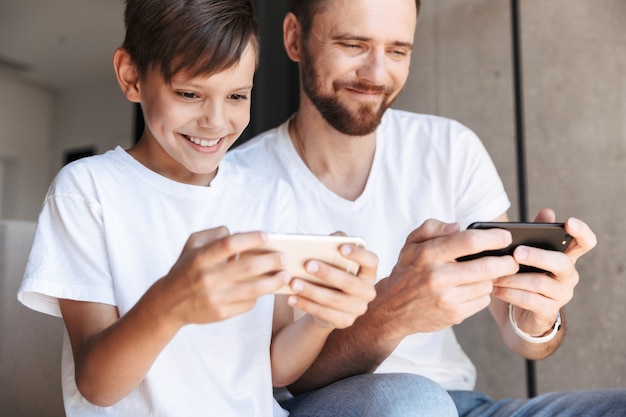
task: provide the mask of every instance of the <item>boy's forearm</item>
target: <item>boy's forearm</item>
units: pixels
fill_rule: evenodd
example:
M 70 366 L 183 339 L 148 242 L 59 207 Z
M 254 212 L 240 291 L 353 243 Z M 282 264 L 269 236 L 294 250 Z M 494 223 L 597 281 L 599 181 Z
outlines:
M 295 381 L 314 361 L 323 347 L 326 340 L 332 329 L 321 325 L 317 322 L 309 315 L 305 316 L 285 327 L 274 336 L 271 346 L 271 357 L 273 384 L 277 387 L 285 386 Z
M 111 406 L 126 396 L 139 385 L 160 353 L 180 328 L 164 321 L 155 322 L 154 303 L 147 294 L 127 314 L 102 331 L 88 338 L 82 345 L 76 359 L 76 382 L 82 395 L 89 401 L 99 406 Z
M 373 372 L 391 353 L 399 342 L 386 334 L 384 328 L 378 325 L 381 318 L 373 304 L 365 315 L 357 319 L 351 327 L 339 330 L 334 330 L 329 336 L 322 350 L 314 362 L 298 380 L 289 386 L 290 391 L 295 395 L 312 390 L 320 388 L 343 378 L 360 374 Z

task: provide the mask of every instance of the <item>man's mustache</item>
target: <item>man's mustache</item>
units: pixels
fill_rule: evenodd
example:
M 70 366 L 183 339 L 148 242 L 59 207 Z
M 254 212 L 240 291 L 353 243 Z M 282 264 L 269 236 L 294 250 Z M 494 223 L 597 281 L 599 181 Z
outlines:
M 334 90 L 336 91 L 343 88 L 348 89 L 355 90 L 364 93 L 380 94 L 384 94 L 388 95 L 393 92 L 393 88 L 389 86 L 381 85 L 376 85 L 369 83 L 357 81 L 337 81 L 333 83 Z

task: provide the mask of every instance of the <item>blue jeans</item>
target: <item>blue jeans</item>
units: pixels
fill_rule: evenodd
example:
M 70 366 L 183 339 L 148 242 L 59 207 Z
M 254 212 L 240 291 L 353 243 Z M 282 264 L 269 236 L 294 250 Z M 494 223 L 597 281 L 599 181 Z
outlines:
M 473 391 L 446 391 L 429 379 L 414 374 L 365 374 L 344 379 L 318 390 L 297 396 L 280 404 L 291 412 L 290 417 L 446 417 L 450 416 L 469 417 L 626 417 L 626 389 L 592 390 L 548 393 L 529 399 L 504 399 L 496 401 L 481 393 Z
M 281 406 L 290 411 L 290 417 L 457 417 L 456 408 L 448 393 L 437 384 L 429 379 L 413 374 L 369 374 L 359 375 L 340 380 L 321 389 L 300 395 L 288 400 L 281 402 Z
M 608 390 L 591 390 L 547 393 L 530 399 L 504 399 L 496 401 L 481 393 L 470 391 L 453 391 L 449 392 L 457 407 L 460 417 L 622 417 L 626 416 L 626 389 L 610 389 Z

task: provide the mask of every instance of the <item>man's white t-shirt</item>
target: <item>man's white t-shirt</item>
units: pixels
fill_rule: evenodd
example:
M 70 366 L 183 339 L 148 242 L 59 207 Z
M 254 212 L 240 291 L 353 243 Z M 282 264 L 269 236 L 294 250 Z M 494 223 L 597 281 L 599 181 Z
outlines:
M 430 217 L 446 222 L 457 222 L 464 228 L 473 221 L 492 220 L 506 211 L 510 204 L 498 174 L 482 143 L 474 133 L 459 123 L 442 117 L 416 114 L 397 110 L 387 110 L 376 133 L 376 150 L 370 174 L 363 192 L 355 201 L 346 200 L 326 188 L 309 170 L 298 155 L 288 135 L 288 122 L 255 138 L 226 154 L 226 159 L 244 164 L 286 180 L 295 192 L 298 209 L 298 231 L 305 233 L 327 234 L 338 231 L 365 238 L 368 248 L 379 256 L 378 279 L 389 276 L 408 234 Z M 431 378 L 447 389 L 470 390 L 475 386 L 476 371 L 470 360 L 459 345 L 452 328 L 436 332 L 416 334 L 406 337 L 389 357 L 378 367 L 377 372 L 412 372 Z M 306 132 L 308 137 L 315 132 Z
M 269 182 L 264 177 L 229 162 L 222 162 L 210 186 L 195 186 L 172 181 L 148 169 L 119 147 L 102 155 L 81 159 L 63 168 L 52 184 L 44 202 L 23 282 L 18 297 L 27 307 L 59 317 L 58 299 L 62 298 L 117 306 L 120 315 L 126 314 L 153 283 L 167 274 L 178 258 L 191 233 L 224 225 L 232 232 L 256 230 L 277 231 L 293 231 L 296 222 L 293 195 L 285 182 Z M 221 322 L 183 327 L 160 354 L 139 386 L 126 397 L 111 407 L 96 407 L 85 400 L 76 388 L 72 351 L 66 333 L 63 350 L 63 396 L 68 417 L 105 415 L 124 416 L 287 416 L 273 398 L 269 352 L 274 298 L 269 295 L 260 298 L 253 310 Z

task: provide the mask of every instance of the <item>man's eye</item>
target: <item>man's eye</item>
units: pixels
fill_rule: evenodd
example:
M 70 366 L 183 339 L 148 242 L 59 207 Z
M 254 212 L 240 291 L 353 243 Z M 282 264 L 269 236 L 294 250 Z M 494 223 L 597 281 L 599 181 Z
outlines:
M 248 99 L 248 96 L 244 94 L 233 94 L 229 97 L 233 100 L 238 101 L 244 101 Z
M 407 56 L 408 52 L 404 50 L 394 49 L 395 50 L 391 50 L 391 53 L 396 56 L 399 57 L 403 57 Z

